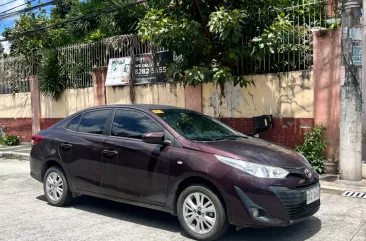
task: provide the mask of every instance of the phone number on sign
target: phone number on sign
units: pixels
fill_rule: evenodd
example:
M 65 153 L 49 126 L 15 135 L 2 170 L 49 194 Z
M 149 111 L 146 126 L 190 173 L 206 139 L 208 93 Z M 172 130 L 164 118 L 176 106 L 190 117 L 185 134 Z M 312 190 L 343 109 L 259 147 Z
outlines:
M 153 74 L 155 73 L 155 69 L 153 68 L 138 68 L 140 69 L 135 69 L 135 74 L 137 75 L 139 75 L 144 74 L 142 75 L 149 74 Z M 157 69 L 157 73 L 166 73 L 166 67 L 160 67 Z

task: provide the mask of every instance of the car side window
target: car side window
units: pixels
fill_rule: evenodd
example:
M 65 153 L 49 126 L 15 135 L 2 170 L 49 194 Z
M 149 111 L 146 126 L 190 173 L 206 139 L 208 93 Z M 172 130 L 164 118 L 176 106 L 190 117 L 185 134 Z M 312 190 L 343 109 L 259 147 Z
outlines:
M 130 110 L 118 109 L 115 114 L 112 126 L 111 135 L 114 136 L 125 137 L 137 139 L 142 139 L 143 134 L 150 132 L 159 132 L 164 131 L 163 127 L 150 117 L 144 114 L 137 111 Z
M 82 115 L 81 113 L 80 115 L 79 115 L 71 120 L 67 128 L 68 129 L 72 131 L 78 131 L 78 129 Z
M 110 110 L 96 110 L 98 111 L 94 111 L 88 112 L 83 114 L 78 130 L 80 132 L 94 134 L 103 134 L 104 128 L 105 128 L 105 124 L 109 114 Z

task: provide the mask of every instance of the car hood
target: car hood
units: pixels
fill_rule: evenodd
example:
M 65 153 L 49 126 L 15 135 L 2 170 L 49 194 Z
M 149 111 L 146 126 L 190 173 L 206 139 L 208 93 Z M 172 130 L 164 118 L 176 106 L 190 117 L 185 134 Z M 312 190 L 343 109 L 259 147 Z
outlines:
M 288 148 L 269 142 L 256 138 L 238 138 L 235 140 L 226 140 L 211 142 L 202 142 L 198 143 L 201 150 L 215 154 L 221 155 L 230 154 L 227 156 L 236 156 L 240 159 L 260 164 L 273 166 L 277 167 L 292 168 L 308 168 L 309 166 L 308 162 L 298 153 Z

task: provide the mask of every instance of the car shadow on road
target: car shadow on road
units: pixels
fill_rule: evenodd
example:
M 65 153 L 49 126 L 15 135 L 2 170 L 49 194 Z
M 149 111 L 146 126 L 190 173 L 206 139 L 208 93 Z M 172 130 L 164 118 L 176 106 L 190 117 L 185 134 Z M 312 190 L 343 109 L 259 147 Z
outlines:
M 75 198 L 71 204 L 64 208 L 72 208 L 104 216 L 134 223 L 181 234 L 186 237 L 187 237 L 182 231 L 177 218 L 168 213 L 145 208 L 127 204 L 120 203 L 88 196 L 80 196 L 82 197 Z M 279 228 L 244 228 L 236 232 L 234 228 L 230 228 L 229 232 L 220 239 L 220 241 L 237 241 L 241 240 L 250 241 L 260 241 L 264 240 L 279 241 L 291 240 L 292 241 L 302 241 L 310 238 L 320 231 L 321 227 L 321 220 L 316 217 L 312 217 L 302 222 L 287 227 Z M 39 200 L 47 202 L 45 195 L 37 196 L 38 201 Z

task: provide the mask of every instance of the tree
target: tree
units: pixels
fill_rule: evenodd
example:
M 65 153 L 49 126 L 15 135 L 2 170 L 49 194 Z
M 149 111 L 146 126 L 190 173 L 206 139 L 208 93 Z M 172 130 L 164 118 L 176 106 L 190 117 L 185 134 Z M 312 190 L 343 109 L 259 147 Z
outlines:
M 147 6 L 143 4 L 135 5 L 136 6 L 123 7 L 127 3 L 131 3 L 131 0 L 116 0 L 112 1 L 106 0 L 88 0 L 86 1 L 78 1 L 72 9 L 69 15 L 69 18 L 86 16 L 95 12 L 112 9 L 111 13 L 97 15 L 96 17 L 90 18 L 86 18 L 68 25 L 69 29 L 72 33 L 77 38 L 83 41 L 97 41 L 103 38 L 119 35 L 136 33 L 136 27 L 140 19 L 143 18 L 148 10 Z
M 55 3 L 56 4 L 54 8 L 51 9 L 51 18 L 54 19 L 65 19 L 71 11 L 75 5 L 80 1 L 76 0 L 63 0 Z
M 127 3 L 132 2 L 128 0 L 87 0 L 83 1 L 75 0 L 61 0 L 56 2 L 55 7 L 51 9 L 51 15 L 47 14 L 45 10 L 37 10 L 25 13 L 21 15 L 19 20 L 16 20 L 13 28 L 8 28 L 3 34 L 4 37 L 10 40 L 12 44 L 11 53 L 14 55 L 19 55 L 30 56 L 39 53 L 41 49 L 49 49 L 74 43 L 99 41 L 104 38 L 118 35 L 136 33 L 136 27 L 140 19 L 143 18 L 148 10 L 147 6 L 143 4 L 129 7 L 123 7 Z M 93 14 L 110 9 L 114 10 L 107 14 L 98 14 L 92 17 L 87 17 Z M 78 17 L 82 18 L 77 21 L 73 21 L 63 24 L 61 23 Z M 43 27 L 48 27 L 58 24 L 57 27 L 49 28 L 45 30 L 38 30 Z M 158 4 L 152 4 L 152 6 L 161 6 Z
M 164 47 L 182 56 L 181 60 L 170 65 L 167 71 L 169 77 L 193 86 L 203 83 L 216 82 L 222 85 L 228 81 L 233 81 L 234 85 L 246 86 L 251 83 L 244 78 L 234 75 L 234 70 L 239 59 L 244 56 L 251 56 L 255 58 L 260 58 L 267 53 L 284 53 L 290 51 L 297 51 L 302 48 L 308 47 L 304 42 L 284 41 L 287 36 L 299 36 L 310 30 L 310 26 L 306 29 L 301 29 L 299 20 L 299 26 L 295 27 L 292 20 L 300 15 L 310 14 L 312 6 L 304 4 L 295 10 L 288 7 L 293 6 L 293 1 L 285 0 L 218 0 L 202 1 L 196 0 L 194 1 L 173 1 L 167 6 L 159 9 L 151 8 L 144 18 L 138 23 L 138 31 L 143 40 L 150 40 L 154 45 Z M 248 37 L 247 32 L 254 32 L 247 43 L 243 42 L 244 37 Z M 315 10 L 311 12 L 318 14 Z M 303 3 L 310 2 L 307 0 Z
M 69 44 L 75 41 L 75 38 L 70 34 L 69 30 L 63 26 L 57 28 L 41 29 L 43 28 L 64 21 L 73 6 L 77 0 L 63 0 L 58 2 L 51 12 L 51 15 L 47 14 L 46 10 L 39 10 L 25 13 L 21 15 L 19 19 L 15 20 L 14 28 L 6 28 L 2 35 L 11 42 L 11 46 L 10 51 L 12 55 L 22 56 L 29 60 L 35 60 L 42 56 L 42 50 L 49 49 Z
M 315 16 L 321 14 L 319 8 L 313 0 L 302 0 L 302 6 L 294 8 L 294 0 L 195 0 L 191 1 L 165 0 L 150 0 L 146 3 L 133 6 L 125 7 L 126 2 L 131 4 L 131 0 L 60 0 L 52 10 L 50 16 L 41 10 L 25 13 L 16 22 L 14 27 L 6 30 L 3 36 L 10 39 L 12 44 L 11 51 L 12 55 L 22 55 L 28 58 L 38 58 L 41 54 L 40 50 L 51 49 L 74 43 L 99 41 L 104 38 L 118 35 L 139 33 L 143 40 L 150 40 L 153 45 L 164 47 L 182 56 L 181 61 L 173 63 L 168 69 L 168 75 L 174 79 L 194 86 L 201 83 L 216 82 L 222 84 L 229 80 L 244 87 L 250 83 L 243 78 L 236 76 L 235 70 L 239 59 L 245 56 L 250 56 L 254 59 L 260 59 L 269 53 L 273 53 L 285 55 L 311 47 L 309 42 L 310 28 L 316 26 L 315 22 L 308 26 L 304 24 L 304 19 L 320 19 Z M 58 25 L 58 27 L 38 30 L 43 27 L 48 27 L 75 18 L 80 20 Z M 271 62 L 273 66 L 284 66 L 292 64 L 285 61 L 281 62 L 277 60 Z M 106 14 L 98 14 L 105 10 L 113 10 Z M 296 21 L 298 26 L 293 26 Z

